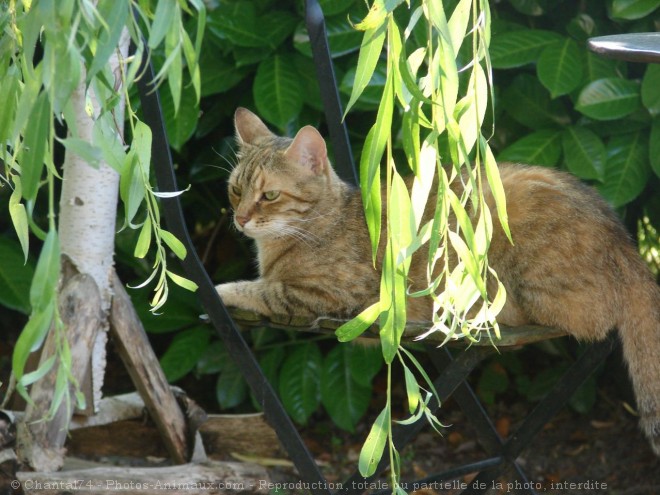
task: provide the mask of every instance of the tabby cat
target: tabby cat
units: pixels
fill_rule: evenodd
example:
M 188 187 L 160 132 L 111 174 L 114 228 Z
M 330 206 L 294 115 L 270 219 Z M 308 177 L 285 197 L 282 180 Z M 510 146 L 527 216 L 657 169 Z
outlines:
M 618 329 L 638 403 L 642 427 L 656 454 L 660 456 L 660 289 L 645 266 L 620 221 L 596 192 L 568 174 L 551 169 L 502 163 L 500 169 L 514 244 L 510 244 L 499 225 L 495 226 L 488 258 L 507 290 L 507 302 L 497 321 L 506 325 L 535 324 L 563 329 L 580 340 L 602 340 L 613 327 Z M 257 280 L 220 284 L 216 289 L 226 305 L 254 311 L 267 316 L 275 314 L 346 317 L 355 315 L 379 297 L 379 272 L 372 266 L 371 251 L 359 190 L 339 179 L 328 160 L 325 141 L 313 126 L 303 127 L 293 139 L 275 136 L 256 115 L 240 107 L 234 117 L 239 150 L 237 164 L 230 175 L 228 189 L 237 229 L 256 241 L 260 276 Z M 431 310 L 430 298 L 410 298 L 407 311 L 411 320 L 430 320 Z M 410 280 L 425 282 L 425 265 L 412 261 Z M 494 199 L 486 189 L 486 201 L 494 212 Z

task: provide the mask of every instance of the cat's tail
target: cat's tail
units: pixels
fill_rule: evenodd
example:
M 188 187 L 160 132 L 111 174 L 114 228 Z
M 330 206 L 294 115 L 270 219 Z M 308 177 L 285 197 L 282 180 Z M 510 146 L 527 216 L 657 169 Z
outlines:
M 640 426 L 647 437 L 655 454 L 660 456 L 660 287 L 652 278 L 647 268 L 635 260 L 635 267 L 629 272 L 628 280 L 623 281 L 619 295 L 622 306 L 622 317 L 617 326 L 622 343 L 624 356 L 634 388 L 640 419 Z

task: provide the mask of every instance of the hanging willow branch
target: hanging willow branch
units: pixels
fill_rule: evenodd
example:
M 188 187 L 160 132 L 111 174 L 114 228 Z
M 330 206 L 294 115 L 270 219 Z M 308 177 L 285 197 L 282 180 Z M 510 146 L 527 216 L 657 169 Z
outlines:
M 387 75 L 375 123 L 367 135 L 360 162 L 360 184 L 375 262 L 380 245 L 384 244 L 380 301 L 336 331 L 340 341 L 352 340 L 379 319 L 383 355 L 391 379 L 391 365 L 397 356 L 404 368 L 411 421 L 425 415 L 434 427 L 441 425 L 427 406 L 434 391 L 430 380 L 415 358 L 399 345 L 406 323 L 406 301 L 408 297 L 432 297 L 434 311 L 432 325 L 427 333 L 443 332 L 447 340 L 461 337 L 471 340 L 499 334 L 496 318 L 505 301 L 505 291 L 496 274 L 488 265 L 488 248 L 492 237 L 493 221 L 483 194 L 486 181 L 494 197 L 500 222 L 509 237 L 504 194 L 495 160 L 488 143 L 492 128 L 484 135 L 482 130 L 492 90 L 491 71 L 488 50 L 490 38 L 490 14 L 487 0 L 460 0 L 448 20 L 441 2 L 436 0 L 398 1 L 375 0 L 365 18 L 355 28 L 364 31 L 349 110 L 367 86 L 380 60 L 386 59 Z M 398 484 L 399 460 L 391 435 L 391 395 L 388 391 L 387 403 L 371 429 L 360 456 L 360 472 L 365 477 L 374 473 L 387 444 L 389 448 L 393 493 L 406 493 Z M 408 276 L 412 255 L 420 249 L 428 250 L 426 288 L 410 294 Z M 396 164 L 392 150 L 396 139 L 401 139 L 408 164 Z M 415 174 L 410 192 L 399 171 L 406 166 Z M 497 289 L 493 295 L 487 292 L 489 278 Z M 409 9 L 407 15 L 395 15 L 395 9 Z M 411 366 L 424 381 L 419 385 Z

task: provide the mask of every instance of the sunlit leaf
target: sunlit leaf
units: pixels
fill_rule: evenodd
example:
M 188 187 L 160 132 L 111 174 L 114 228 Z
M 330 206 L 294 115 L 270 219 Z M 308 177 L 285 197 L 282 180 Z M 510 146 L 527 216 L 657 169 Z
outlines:
M 359 460 L 359 470 L 361 475 L 366 478 L 374 474 L 384 451 L 389 429 L 390 415 L 389 406 L 382 410 L 372 426 L 370 431 L 360 453 Z
M 593 132 L 581 126 L 570 126 L 564 132 L 562 138 L 562 142 L 564 154 L 564 160 L 569 170 L 574 174 L 583 179 L 593 179 L 602 180 L 604 175 L 606 153 L 604 144 L 600 138 Z
M 538 77 L 541 82 L 550 92 L 552 98 L 567 94 L 576 88 L 581 83 L 583 74 L 580 53 L 578 45 L 568 37 L 560 42 L 552 43 L 543 50 L 537 62 L 537 71 Z
M 575 105 L 576 110 L 589 117 L 599 120 L 611 120 L 620 118 L 630 114 L 640 107 L 640 85 L 634 81 L 615 78 L 607 78 L 594 81 L 583 88 Z
M 623 206 L 637 197 L 645 187 L 651 172 L 648 155 L 648 138 L 644 133 L 638 132 L 633 134 L 617 136 L 611 139 L 607 146 L 607 159 L 605 165 L 604 182 L 598 186 L 599 192 L 615 207 Z

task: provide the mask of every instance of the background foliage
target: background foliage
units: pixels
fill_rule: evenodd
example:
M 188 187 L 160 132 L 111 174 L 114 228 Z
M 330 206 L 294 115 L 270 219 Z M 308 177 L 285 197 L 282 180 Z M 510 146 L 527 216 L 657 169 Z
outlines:
M 496 134 L 490 142 L 498 158 L 566 169 L 595 186 L 618 210 L 633 233 L 638 231 L 648 260 L 656 263 L 660 214 L 660 66 L 621 63 L 597 57 L 586 50 L 585 40 L 594 35 L 657 30 L 659 0 L 508 0 L 492 4 L 492 60 L 494 68 Z M 174 119 L 174 104 L 168 91 L 161 92 L 168 134 L 178 167 L 179 185 L 193 187 L 183 196 L 187 219 L 207 267 L 216 282 L 255 277 L 251 244 L 232 231 L 224 182 L 234 159 L 232 115 L 238 105 L 254 109 L 279 132 L 291 135 L 303 124 L 323 125 L 321 106 L 301 2 L 293 0 L 220 1 L 210 6 L 200 62 L 202 99 L 198 105 L 189 77 L 184 71 L 179 114 Z M 256 329 L 247 334 L 263 367 L 295 420 L 304 425 L 321 404 L 338 426 L 351 431 L 368 407 L 369 391 L 382 361 L 377 350 L 335 344 L 330 339 L 311 338 L 292 332 Z M 133 293 L 168 377 L 173 381 L 194 377 L 215 382 L 216 400 L 219 408 L 244 410 L 255 407 L 246 386 L 211 329 L 198 319 L 202 311 L 190 293 L 175 287 L 161 317 L 149 314 L 146 293 Z M 362 34 L 351 26 L 363 18 L 368 10 L 363 0 L 326 0 L 321 2 L 327 21 L 329 40 L 344 104 L 351 92 Z M 384 68 L 380 63 L 368 88 L 346 119 L 356 157 L 374 119 L 385 79 Z M 0 266 L 0 301 L 7 311 L 28 313 L 32 262 L 22 269 L 19 263 L 4 262 Z M 520 365 L 516 361 L 490 365 L 482 374 L 482 394 L 493 400 L 513 383 L 533 400 L 535 390 L 519 383 Z M 118 235 L 117 259 L 123 280 L 142 281 L 152 272 L 148 262 L 132 257 L 137 233 L 126 229 Z M 0 253 L 5 261 L 22 253 L 8 220 L 8 189 L 2 188 Z M 164 63 L 165 53 L 154 53 L 156 64 Z M 533 377 L 539 388 L 552 379 Z M 395 143 L 395 155 L 402 157 L 401 143 Z M 196 26 L 191 18 L 188 26 L 192 37 Z M 448 13 L 457 1 L 445 1 Z M 400 125 L 401 116 L 395 115 L 394 126 Z M 563 355 L 557 355 L 558 367 L 562 366 Z M 407 15 L 406 9 L 398 9 L 397 15 Z M 15 314 L 9 321 L 21 321 Z

